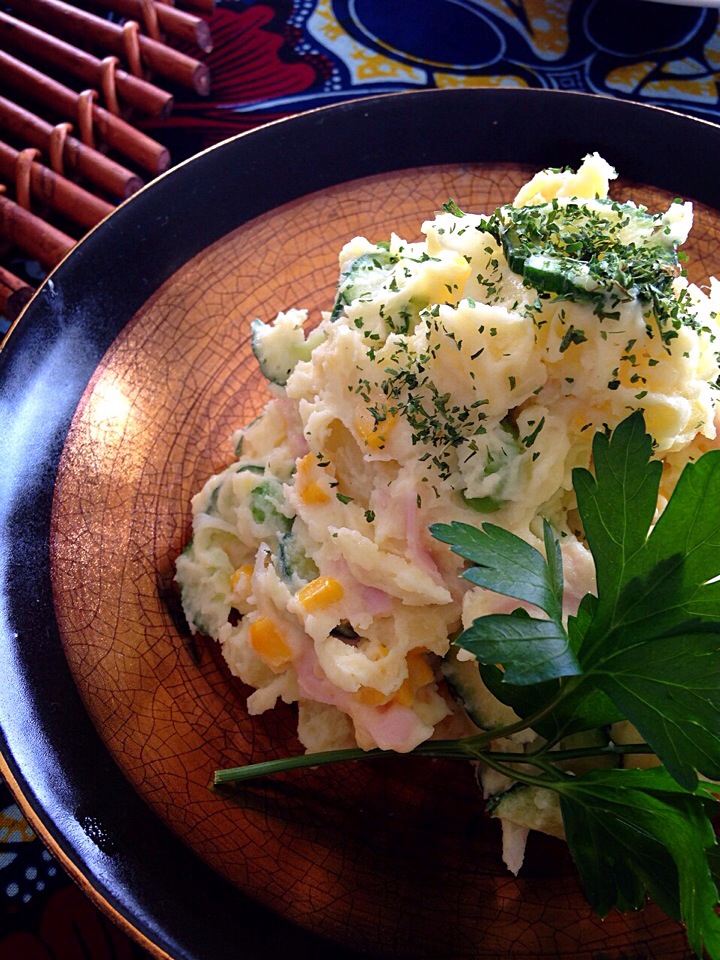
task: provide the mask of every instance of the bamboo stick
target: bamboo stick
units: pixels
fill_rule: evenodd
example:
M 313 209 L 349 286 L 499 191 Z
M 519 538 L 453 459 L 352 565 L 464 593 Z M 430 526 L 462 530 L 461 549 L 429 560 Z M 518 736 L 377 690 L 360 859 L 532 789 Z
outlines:
M 23 208 L 3 195 L 0 195 L 0 233 L 25 252 L 36 259 L 45 267 L 53 267 L 72 249 L 76 241 L 64 233 Z
M 98 44 L 120 56 L 127 54 L 125 37 L 127 33 L 125 28 L 59 0 L 12 0 L 13 9 L 34 22 L 39 22 L 62 35 L 68 36 L 90 46 Z M 195 90 L 199 95 L 208 95 L 210 88 L 209 70 L 205 64 L 148 37 L 138 36 L 139 54 L 148 69 L 179 84 Z
M 63 177 L 38 161 L 31 163 L 30 172 L 31 196 L 44 205 L 86 228 L 91 228 L 106 216 L 114 209 L 113 205 Z M 0 177 L 9 184 L 16 176 L 17 165 L 20 152 L 0 139 Z
M 42 61 L 48 62 L 97 89 L 101 89 L 103 82 L 103 62 L 97 57 L 0 10 L 0 49 L 10 46 Z M 143 113 L 166 120 L 173 108 L 173 98 L 171 94 L 141 78 L 135 77 L 116 65 L 114 72 L 114 81 L 119 98 L 129 106 Z
M 138 21 L 147 25 L 148 11 L 152 11 L 150 19 L 155 18 L 160 29 L 170 36 L 194 44 L 203 52 L 208 53 L 213 48 L 210 30 L 207 23 L 199 17 L 186 12 L 166 3 L 155 3 L 150 0 L 92 0 L 93 4 Z
M 169 165 L 169 153 L 167 149 L 119 117 L 112 114 L 104 108 L 94 103 L 89 106 L 90 118 L 90 128 L 87 140 L 95 133 L 111 148 L 120 152 L 153 174 L 163 172 Z M 52 109 L 65 118 L 73 120 L 79 117 L 79 97 L 76 92 L 8 54 L 0 51 L 0 78 L 33 99 Z
M 34 292 L 32 287 L 0 265 L 0 311 L 11 322 L 15 320 Z
M 73 136 L 67 136 L 63 151 L 63 157 L 66 168 L 70 174 L 85 178 L 112 196 L 126 198 L 138 190 L 142 185 L 141 179 L 129 170 L 99 152 L 83 144 Z M 51 124 L 0 95 L 0 127 L 19 139 L 48 153 L 54 128 Z

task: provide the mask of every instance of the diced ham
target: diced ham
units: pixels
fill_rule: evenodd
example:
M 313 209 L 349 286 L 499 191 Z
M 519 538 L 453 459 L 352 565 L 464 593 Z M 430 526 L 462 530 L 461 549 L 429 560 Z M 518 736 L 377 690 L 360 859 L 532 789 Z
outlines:
M 392 611 L 393 605 L 393 598 L 387 593 L 375 587 L 362 584 L 358 584 L 358 595 L 364 609 L 374 617 L 379 616 L 387 615 Z
M 368 746 L 375 745 L 381 749 L 399 752 L 409 752 L 432 735 L 434 729 L 422 721 L 411 709 L 392 702 L 386 705 L 376 706 L 360 703 L 353 698 L 352 694 L 337 687 L 327 678 L 321 668 L 313 648 L 309 644 L 300 658 L 294 661 L 301 695 L 309 699 L 335 706 L 351 717 L 355 725 L 358 742 Z
M 302 428 L 302 423 L 298 415 L 295 404 L 285 396 L 277 397 L 277 402 L 286 424 L 286 434 L 292 455 L 296 458 L 301 458 L 309 452 L 309 447 Z
M 343 583 L 345 600 L 344 614 L 350 622 L 357 624 L 365 621 L 369 615 L 372 618 L 390 615 L 393 609 L 393 598 L 385 591 L 373 586 L 362 583 L 352 574 L 346 561 L 342 558 L 335 561 L 332 574 Z
M 407 555 L 409 560 L 431 577 L 435 583 L 444 587 L 447 586 L 429 549 L 424 545 L 423 540 L 420 521 L 421 513 L 417 500 L 417 492 L 409 487 L 403 494 L 403 511 L 406 528 Z

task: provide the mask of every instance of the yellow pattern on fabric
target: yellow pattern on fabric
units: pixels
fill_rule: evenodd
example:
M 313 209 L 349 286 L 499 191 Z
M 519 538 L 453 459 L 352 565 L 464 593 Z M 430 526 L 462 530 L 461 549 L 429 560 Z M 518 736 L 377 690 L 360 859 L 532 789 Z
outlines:
M 709 66 L 716 69 L 720 68 L 720 26 L 717 31 L 710 37 L 704 49 L 704 54 Z
M 479 18 L 484 15 L 492 29 L 498 29 L 498 19 L 504 22 L 500 32 L 521 36 L 533 53 L 524 64 L 528 72 L 519 71 L 512 61 L 497 62 L 485 75 L 455 64 L 431 60 L 409 50 L 398 49 L 382 35 L 376 36 L 358 19 L 356 35 L 367 34 L 366 44 L 349 33 L 335 14 L 333 0 L 317 0 L 305 26 L 319 43 L 349 71 L 348 86 L 358 86 L 384 82 L 412 87 L 428 85 L 471 88 L 547 86 L 546 69 L 571 54 L 574 44 L 570 32 L 570 12 L 576 6 L 567 0 L 476 0 Z M 584 89 L 587 81 L 594 92 L 613 92 L 640 99 L 714 106 L 720 102 L 718 87 L 720 76 L 720 28 L 720 24 L 706 42 L 702 53 L 682 57 L 687 42 L 671 44 L 662 50 L 641 54 L 634 63 L 619 55 L 610 58 L 604 76 L 593 76 L 594 55 L 577 66 L 577 73 L 566 77 L 565 82 Z M 553 73 L 549 85 L 560 82 Z M 355 17 L 351 6 L 348 15 Z
M 19 842 L 30 842 L 35 839 L 36 835 L 22 815 L 18 807 L 14 803 L 0 811 L 0 843 Z
M 648 75 L 657 66 L 653 61 L 641 61 L 636 63 L 624 65 L 615 69 L 610 71 L 607 75 L 606 80 L 608 87 L 619 92 L 632 93 L 644 80 Z
M 645 95 L 657 98 L 676 99 L 681 98 L 687 101 L 695 101 L 703 103 L 718 103 L 718 97 L 717 84 L 713 78 L 688 78 L 676 77 L 671 80 L 659 80 L 651 82 L 644 86 L 643 91 Z
M 715 104 L 719 102 L 718 91 L 718 71 L 708 76 L 706 67 L 695 59 L 688 57 L 683 59 L 667 62 L 645 60 L 615 68 L 606 75 L 606 83 L 610 89 L 629 94 L 640 92 L 643 96 L 669 100 L 683 99 L 689 102 L 710 103 Z M 651 80 L 649 75 L 660 66 L 663 75 Z M 720 51 L 714 48 L 715 57 L 720 59 Z
M 702 79 L 707 79 L 707 71 L 705 66 L 696 59 L 692 57 L 687 57 L 666 63 L 664 69 L 668 72 L 680 77 L 684 76 L 689 78 Z
M 423 84 L 427 82 L 427 73 L 389 57 L 385 57 L 358 42 L 346 33 L 335 17 L 330 0 L 319 0 L 307 24 L 308 30 L 321 42 L 329 47 L 334 55 L 339 58 L 350 72 L 352 82 L 368 82 L 392 79 L 412 84 Z
M 565 0 L 516 0 L 512 4 L 505 0 L 484 0 L 481 6 L 491 9 L 523 34 L 532 47 L 536 55 L 546 60 L 558 59 L 567 52 L 569 42 L 568 21 L 570 4 Z
M 524 78 L 516 75 L 511 75 L 469 76 L 436 72 L 434 76 L 437 87 L 452 87 L 459 88 L 480 87 L 484 88 L 507 87 L 527 87 L 528 85 Z

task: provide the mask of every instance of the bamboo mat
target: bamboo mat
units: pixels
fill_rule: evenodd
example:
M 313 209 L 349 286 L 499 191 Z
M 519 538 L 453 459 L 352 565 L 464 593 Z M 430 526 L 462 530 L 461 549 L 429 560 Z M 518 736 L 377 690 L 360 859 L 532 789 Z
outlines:
M 86 233 L 118 204 L 171 164 L 168 148 L 139 128 L 146 122 L 162 122 L 172 114 L 176 90 L 202 99 L 210 93 L 210 71 L 201 58 L 213 49 L 208 20 L 214 9 L 214 0 L 135 0 L 8 0 L 0 6 L 0 337 L 21 310 L 40 281 Z

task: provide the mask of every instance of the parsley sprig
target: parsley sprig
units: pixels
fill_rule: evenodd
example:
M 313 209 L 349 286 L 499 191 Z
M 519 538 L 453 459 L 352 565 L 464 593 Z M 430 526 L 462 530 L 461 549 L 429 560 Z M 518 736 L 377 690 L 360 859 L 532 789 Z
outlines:
M 519 782 L 557 792 L 567 840 L 590 904 L 599 914 L 642 907 L 648 895 L 669 915 L 684 922 L 692 951 L 720 960 L 720 921 L 717 884 L 720 855 L 710 818 L 717 813 L 720 792 L 712 780 L 720 780 L 720 450 L 710 451 L 685 468 L 660 518 L 654 523 L 662 464 L 654 458 L 641 411 L 636 411 L 609 433 L 596 434 L 593 444 L 593 471 L 577 468 L 572 477 L 584 530 L 596 567 L 597 593 L 585 595 L 575 615 L 564 620 L 561 549 L 548 523 L 544 523 L 544 554 L 502 528 L 486 522 L 480 529 L 459 522 L 432 525 L 431 533 L 469 563 L 462 575 L 467 581 L 533 606 L 538 616 L 525 609 L 479 617 L 454 642 L 474 654 L 487 687 L 519 716 L 518 721 L 462 739 L 425 742 L 412 755 L 477 760 Z M 216 772 L 215 785 L 322 763 L 389 756 L 386 751 L 350 749 L 283 759 Z M 574 732 L 604 727 L 622 717 L 633 723 L 643 740 L 634 744 L 562 749 L 561 740 Z M 594 755 L 600 758 L 655 753 L 660 765 L 648 769 L 600 768 L 573 775 L 565 761 Z M 493 749 L 493 741 L 529 728 L 541 736 L 529 751 L 513 753 Z

